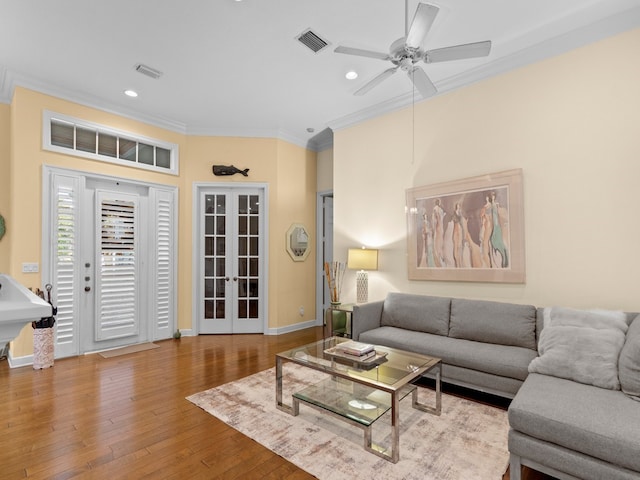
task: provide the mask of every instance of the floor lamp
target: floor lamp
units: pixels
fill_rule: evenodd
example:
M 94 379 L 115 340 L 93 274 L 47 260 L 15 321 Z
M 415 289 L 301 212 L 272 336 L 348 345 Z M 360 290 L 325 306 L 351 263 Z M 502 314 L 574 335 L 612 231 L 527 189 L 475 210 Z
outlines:
M 367 303 L 368 299 L 368 270 L 377 270 L 378 266 L 378 250 L 361 248 L 362 249 L 349 249 L 347 265 L 349 269 L 358 270 L 356 275 L 357 297 L 357 303 Z

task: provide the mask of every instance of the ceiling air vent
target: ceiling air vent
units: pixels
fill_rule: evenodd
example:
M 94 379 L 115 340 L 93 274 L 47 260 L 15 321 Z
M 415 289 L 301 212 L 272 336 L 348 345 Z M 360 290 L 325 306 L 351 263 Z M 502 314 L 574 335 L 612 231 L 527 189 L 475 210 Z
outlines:
M 296 37 L 298 41 L 307 47 L 315 53 L 317 53 L 329 45 L 329 42 L 323 39 L 317 34 L 310 29 L 308 29 Z
M 138 72 L 154 79 L 159 79 L 162 74 L 163 73 L 159 71 L 143 64 L 137 64 L 134 69 Z

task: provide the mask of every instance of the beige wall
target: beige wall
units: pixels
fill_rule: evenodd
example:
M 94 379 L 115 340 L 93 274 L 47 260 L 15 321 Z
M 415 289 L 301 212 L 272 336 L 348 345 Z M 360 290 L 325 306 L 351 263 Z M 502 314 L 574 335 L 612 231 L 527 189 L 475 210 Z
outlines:
M 271 196 L 270 215 L 271 224 L 269 240 L 271 260 L 269 284 L 269 327 L 274 328 L 315 318 L 313 296 L 313 271 L 308 268 L 314 260 L 310 258 L 304 263 L 307 268 L 279 271 L 274 265 L 284 264 L 284 233 L 291 222 L 305 222 L 315 232 L 316 154 L 279 140 L 215 137 L 193 137 L 173 132 L 22 88 L 16 88 L 11 106 L 0 105 L 0 164 L 3 172 L 10 171 L 10 180 L 0 178 L 0 188 L 10 184 L 13 188 L 10 194 L 0 193 L 0 211 L 5 209 L 3 202 L 8 203 L 8 212 L 2 214 L 11 220 L 11 233 L 0 244 L 0 253 L 10 252 L 7 259 L 0 260 L 0 267 L 5 263 L 7 272 L 27 287 L 41 287 L 44 281 L 39 274 L 23 274 L 20 267 L 23 262 L 41 262 L 41 213 L 42 164 L 177 186 L 179 191 L 178 326 L 182 329 L 192 328 L 192 187 L 194 182 L 268 182 Z M 180 176 L 175 176 L 89 160 L 42 150 L 42 114 L 43 110 L 50 110 L 116 129 L 177 144 L 180 150 Z M 214 177 L 210 168 L 214 164 L 235 164 L 250 169 L 250 176 Z M 12 356 L 17 357 L 30 354 L 32 350 L 31 328 L 24 328 L 20 337 L 12 345 Z M 280 292 L 291 290 L 306 303 L 304 317 L 297 315 L 300 299 L 284 300 Z M 309 285 L 307 293 L 293 286 Z M 5 149 L 8 143 L 12 148 L 7 161 Z M 295 303 L 295 315 L 292 308 L 288 303 Z
M 370 299 L 382 299 L 389 290 L 488 299 L 545 305 L 614 308 L 640 312 L 640 251 L 637 247 L 640 229 L 635 213 L 637 183 L 640 176 L 640 143 L 637 139 L 640 122 L 640 64 L 637 60 L 640 30 L 635 30 L 415 105 L 415 138 L 412 138 L 412 108 L 395 112 L 334 133 L 335 258 L 346 257 L 347 248 L 363 244 L 381 248 L 379 271 L 370 274 Z M 527 281 L 522 285 L 413 281 L 407 280 L 405 189 L 514 168 L 523 168 Z M 345 293 L 354 298 L 355 283 L 349 271 L 345 280 Z
M 272 243 L 270 250 L 270 289 L 276 288 L 275 295 L 270 295 L 270 301 L 277 300 L 277 326 L 281 328 L 302 321 L 315 320 L 315 285 L 316 195 L 317 170 L 315 153 L 282 141 L 278 141 L 278 171 L 277 189 L 272 194 L 271 212 L 277 211 L 277 216 L 270 221 L 271 228 L 275 229 L 270 236 Z M 303 224 L 309 234 L 309 243 L 310 253 L 303 262 L 294 262 L 286 250 L 286 233 L 293 222 Z M 299 314 L 300 306 L 304 311 L 303 315 Z
M 4 217 L 7 228 L 7 232 L 0 242 L 0 272 L 4 273 L 9 271 L 10 243 L 10 207 L 10 190 L 11 186 L 10 177 L 10 105 L 0 104 L 0 214 Z

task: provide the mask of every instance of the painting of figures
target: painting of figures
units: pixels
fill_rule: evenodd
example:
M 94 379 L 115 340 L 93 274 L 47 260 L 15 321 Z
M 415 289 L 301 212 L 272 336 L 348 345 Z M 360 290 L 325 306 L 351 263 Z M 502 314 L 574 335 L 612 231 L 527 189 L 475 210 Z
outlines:
M 435 185 L 415 188 L 407 191 L 409 226 L 409 279 L 506 282 L 524 283 L 524 264 L 521 171 L 517 170 Z

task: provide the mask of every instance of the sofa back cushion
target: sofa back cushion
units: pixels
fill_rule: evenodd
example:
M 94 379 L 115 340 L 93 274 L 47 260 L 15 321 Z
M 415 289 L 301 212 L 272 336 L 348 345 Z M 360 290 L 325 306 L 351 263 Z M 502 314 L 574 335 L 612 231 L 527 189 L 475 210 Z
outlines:
M 620 353 L 618 365 L 618 372 L 620 384 L 623 392 L 635 399 L 640 401 L 640 315 L 638 315 L 631 324 L 627 332 L 625 342 Z
M 521 305 L 515 304 L 453 298 L 451 305 L 451 313 L 449 333 L 450 337 L 497 344 L 523 347 L 536 350 L 536 307 L 529 305 Z
M 384 302 L 381 318 L 381 326 L 391 326 L 416 331 L 447 336 L 449 329 L 449 323 L 451 299 L 447 297 L 436 297 L 394 292 L 389 292 Z

